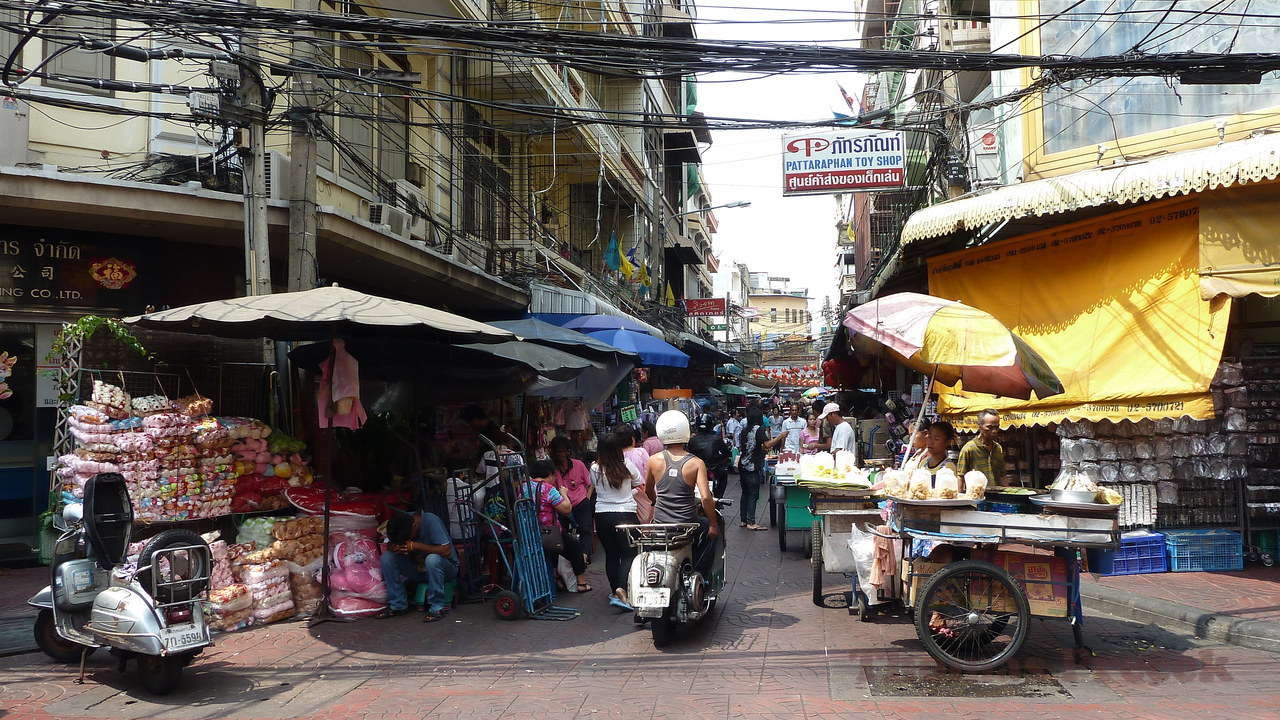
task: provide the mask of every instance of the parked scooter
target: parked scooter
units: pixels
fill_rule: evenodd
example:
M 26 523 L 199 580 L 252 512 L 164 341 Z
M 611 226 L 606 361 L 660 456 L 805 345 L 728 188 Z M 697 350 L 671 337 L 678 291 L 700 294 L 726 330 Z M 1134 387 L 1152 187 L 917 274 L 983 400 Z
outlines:
M 87 480 L 83 505 L 68 504 L 63 516 L 51 566 L 51 583 L 27 602 L 38 609 L 34 638 L 39 648 L 56 661 L 67 663 L 80 661 L 83 680 L 84 659 L 98 647 L 109 647 L 123 673 L 127 660 L 136 659 L 144 686 L 153 694 L 168 694 L 179 684 L 182 669 L 210 643 L 210 633 L 202 611 L 202 598 L 209 581 L 212 560 L 208 546 L 197 534 L 185 529 L 168 529 L 148 540 L 134 567 L 123 564 L 132 528 L 133 514 L 124 477 L 117 473 L 104 473 Z
M 639 550 L 631 566 L 628 582 L 628 597 L 635 610 L 636 623 L 649 622 L 655 647 L 668 646 L 680 629 L 689 626 L 710 614 L 725 583 L 726 534 L 722 513 L 716 512 L 721 531 L 706 551 L 711 554 L 710 576 L 705 578 L 696 568 L 695 542 L 700 526 L 696 523 L 625 525 L 618 526 L 627 532 L 630 543 Z M 716 499 L 717 510 L 733 503 L 727 499 Z

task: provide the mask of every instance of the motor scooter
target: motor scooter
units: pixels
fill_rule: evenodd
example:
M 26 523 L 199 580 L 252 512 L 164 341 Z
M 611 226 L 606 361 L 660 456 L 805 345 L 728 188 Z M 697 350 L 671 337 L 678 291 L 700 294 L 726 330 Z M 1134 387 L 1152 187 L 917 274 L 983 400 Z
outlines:
M 212 565 L 209 547 L 197 534 L 185 529 L 168 529 L 152 537 L 144 546 L 135 565 L 123 564 L 134 520 L 125 479 L 118 473 L 103 473 L 86 481 L 83 504 L 68 504 L 57 526 L 62 532 L 55 545 L 51 567 L 51 584 L 27 601 L 39 610 L 35 625 L 35 642 L 48 656 L 62 663 L 80 662 L 82 683 L 85 658 L 99 647 L 107 647 L 118 660 L 118 670 L 124 672 L 127 661 L 135 658 L 145 688 L 155 694 L 166 695 L 178 686 L 182 669 L 211 642 L 202 607 Z
M 630 543 L 638 552 L 632 563 L 628 579 L 628 597 L 635 612 L 636 623 L 649 622 L 655 647 L 664 647 L 674 639 L 678 631 L 710 615 L 725 584 L 726 533 L 724 521 L 719 509 L 733 504 L 729 499 L 716 499 L 716 506 L 720 533 L 705 551 L 712 555 L 708 578 L 698 571 L 695 555 L 696 536 L 700 529 L 699 523 L 660 523 L 617 526 L 626 532 Z

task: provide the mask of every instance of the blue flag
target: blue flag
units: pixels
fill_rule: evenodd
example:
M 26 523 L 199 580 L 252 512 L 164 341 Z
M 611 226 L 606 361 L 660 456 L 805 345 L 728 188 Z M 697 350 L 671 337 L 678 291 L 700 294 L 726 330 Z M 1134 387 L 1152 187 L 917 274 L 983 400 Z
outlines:
M 606 268 L 612 271 L 618 271 L 621 267 L 621 255 L 618 240 L 615 233 L 611 232 L 610 238 L 604 254 L 604 261 Z

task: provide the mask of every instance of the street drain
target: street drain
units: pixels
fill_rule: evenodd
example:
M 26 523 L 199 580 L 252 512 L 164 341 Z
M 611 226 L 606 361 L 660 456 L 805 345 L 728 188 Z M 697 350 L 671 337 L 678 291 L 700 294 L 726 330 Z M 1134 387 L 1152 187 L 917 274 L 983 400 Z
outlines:
M 965 674 L 936 667 L 865 667 L 871 695 L 887 697 L 938 697 L 1003 698 L 1007 697 L 1045 699 L 1057 698 L 1070 699 L 1070 695 L 1050 674 L 1025 671 L 1011 671 L 988 674 Z

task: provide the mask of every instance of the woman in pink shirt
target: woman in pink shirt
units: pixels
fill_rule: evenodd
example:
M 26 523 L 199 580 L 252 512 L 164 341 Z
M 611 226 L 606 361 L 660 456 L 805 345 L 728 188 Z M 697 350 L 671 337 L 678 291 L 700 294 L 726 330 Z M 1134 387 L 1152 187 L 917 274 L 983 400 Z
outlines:
M 643 473 L 650 456 L 646 449 L 637 445 L 637 431 L 631 426 L 627 424 L 618 424 L 614 429 L 614 433 L 623 446 L 623 454 L 625 459 L 630 462 Z M 635 498 L 637 506 L 636 512 L 639 523 L 648 523 L 652 522 L 653 505 L 641 487 L 635 494 Z
M 641 423 L 641 434 L 644 438 L 643 443 L 643 447 L 650 456 L 659 454 L 663 451 L 664 447 L 662 443 L 656 435 L 656 427 L 652 421 L 646 420 Z
M 817 419 L 817 415 L 812 413 L 808 415 L 807 423 L 807 427 L 801 431 L 800 444 L 802 454 L 813 454 L 819 451 L 812 446 L 821 442 L 821 432 L 820 425 Z
M 593 547 L 594 490 L 588 469 L 582 461 L 572 457 L 573 449 L 572 441 L 567 436 L 557 436 L 548 444 L 555 471 L 552 480 L 563 496 L 569 499 L 572 506 L 572 514 L 577 524 L 588 563 Z

